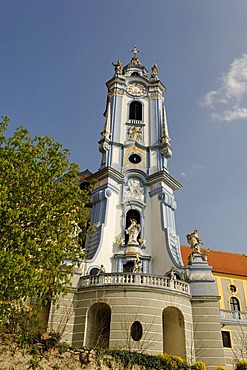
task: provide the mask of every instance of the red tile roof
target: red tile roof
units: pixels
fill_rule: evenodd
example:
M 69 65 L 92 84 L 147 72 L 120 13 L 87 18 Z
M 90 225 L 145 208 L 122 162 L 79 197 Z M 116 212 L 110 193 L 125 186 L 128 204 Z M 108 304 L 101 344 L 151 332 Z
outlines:
M 212 271 L 214 272 L 227 274 L 238 275 L 247 277 L 247 255 L 213 250 L 206 250 L 201 247 L 201 251 L 206 253 L 208 257 L 208 262 L 211 267 L 212 265 Z M 188 257 L 191 253 L 191 248 L 188 246 L 181 246 L 181 250 L 182 258 L 184 265 L 188 265 Z

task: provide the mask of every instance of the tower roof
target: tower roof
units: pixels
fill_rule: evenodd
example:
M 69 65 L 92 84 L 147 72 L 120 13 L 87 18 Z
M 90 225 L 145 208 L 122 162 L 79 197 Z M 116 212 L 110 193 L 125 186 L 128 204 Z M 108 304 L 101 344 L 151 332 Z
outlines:
M 137 74 L 141 76 L 147 76 L 148 72 L 148 69 L 141 63 L 139 58 L 137 54 L 142 52 L 142 51 L 137 49 L 135 45 L 134 49 L 129 50 L 134 53 L 134 54 L 130 61 L 123 69 L 123 74 L 126 75 L 130 76 L 131 75 Z

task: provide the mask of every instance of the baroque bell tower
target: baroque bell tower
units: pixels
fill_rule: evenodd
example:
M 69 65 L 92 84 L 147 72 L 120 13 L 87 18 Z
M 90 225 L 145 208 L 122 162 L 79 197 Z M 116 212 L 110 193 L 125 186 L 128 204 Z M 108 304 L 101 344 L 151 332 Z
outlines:
M 140 270 L 144 273 L 164 274 L 172 268 L 178 268 L 182 265 L 179 246 L 179 239 L 176 233 L 174 212 L 176 208 L 174 192 L 182 186 L 168 173 L 168 160 L 172 155 L 164 102 L 164 95 L 166 88 L 159 78 L 157 64 L 153 65 L 150 77 L 147 69 L 140 61 L 138 55 L 139 51 L 135 47 L 132 51 L 134 55 L 129 63 L 123 67 L 120 60 L 113 64 L 114 68 L 114 76 L 106 83 L 108 91 L 105 115 L 105 123 L 99 143 L 99 149 L 102 154 L 100 170 L 93 175 L 97 184 L 92 195 L 92 211 L 91 218 L 92 232 L 89 237 L 86 245 L 87 261 L 89 270 L 99 268 L 103 265 L 106 272 L 116 272 L 133 271 L 137 257 Z

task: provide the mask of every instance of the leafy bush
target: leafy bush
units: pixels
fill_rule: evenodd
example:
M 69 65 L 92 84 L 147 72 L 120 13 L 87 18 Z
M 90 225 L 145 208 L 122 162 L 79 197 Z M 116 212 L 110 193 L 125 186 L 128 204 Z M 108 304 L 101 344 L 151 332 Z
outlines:
M 218 365 L 215 370 L 227 370 L 225 366 L 219 365 Z
M 191 366 L 191 370 L 207 370 L 207 367 L 205 363 L 201 361 L 197 361 Z
M 239 360 L 238 362 L 237 360 L 236 366 L 236 370 L 247 370 L 247 360 Z
M 3 339 L 7 335 L 11 335 L 13 339 L 17 341 L 21 347 L 31 344 L 37 341 L 41 334 L 43 328 L 43 324 L 40 318 L 39 311 L 35 309 L 31 309 L 26 306 L 16 306 L 12 305 L 9 309 L 8 315 L 6 314 L 7 310 L 5 308 L 5 314 L 0 324 L 0 333 Z
M 165 360 L 167 366 L 172 369 L 174 370 L 187 369 L 188 367 L 188 365 L 186 361 L 180 357 L 178 356 L 173 356 L 166 353 L 164 353 L 161 355 L 158 356 Z
M 103 350 L 97 350 L 103 355 L 108 354 L 118 362 L 123 364 L 124 368 L 130 368 L 134 365 L 138 365 L 148 370 L 149 369 L 159 370 L 163 369 L 168 370 L 188 370 L 189 367 L 185 360 L 184 360 L 178 356 L 171 356 L 167 354 L 163 354 L 158 356 L 144 354 L 144 353 L 133 352 L 122 349 L 107 349 Z

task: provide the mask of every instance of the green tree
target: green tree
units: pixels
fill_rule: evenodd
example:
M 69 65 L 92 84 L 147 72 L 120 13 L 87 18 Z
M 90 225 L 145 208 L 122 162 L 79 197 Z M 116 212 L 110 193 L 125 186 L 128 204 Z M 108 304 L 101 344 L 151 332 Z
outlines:
M 41 306 L 51 300 L 55 300 L 61 293 L 65 293 L 75 266 L 79 264 L 83 256 L 82 247 L 78 241 L 78 224 L 84 229 L 87 221 L 87 209 L 85 205 L 88 201 L 87 193 L 82 194 L 77 181 L 79 170 L 78 166 L 68 161 L 68 151 L 52 138 L 42 136 L 31 138 L 27 129 L 22 126 L 18 127 L 11 137 L 6 136 L 9 122 L 8 117 L 3 117 L 0 127 L 0 281 L 0 305 L 2 309 L 1 315 L 4 315 L 4 309 L 27 302 L 28 298 L 35 298 L 36 305 Z

